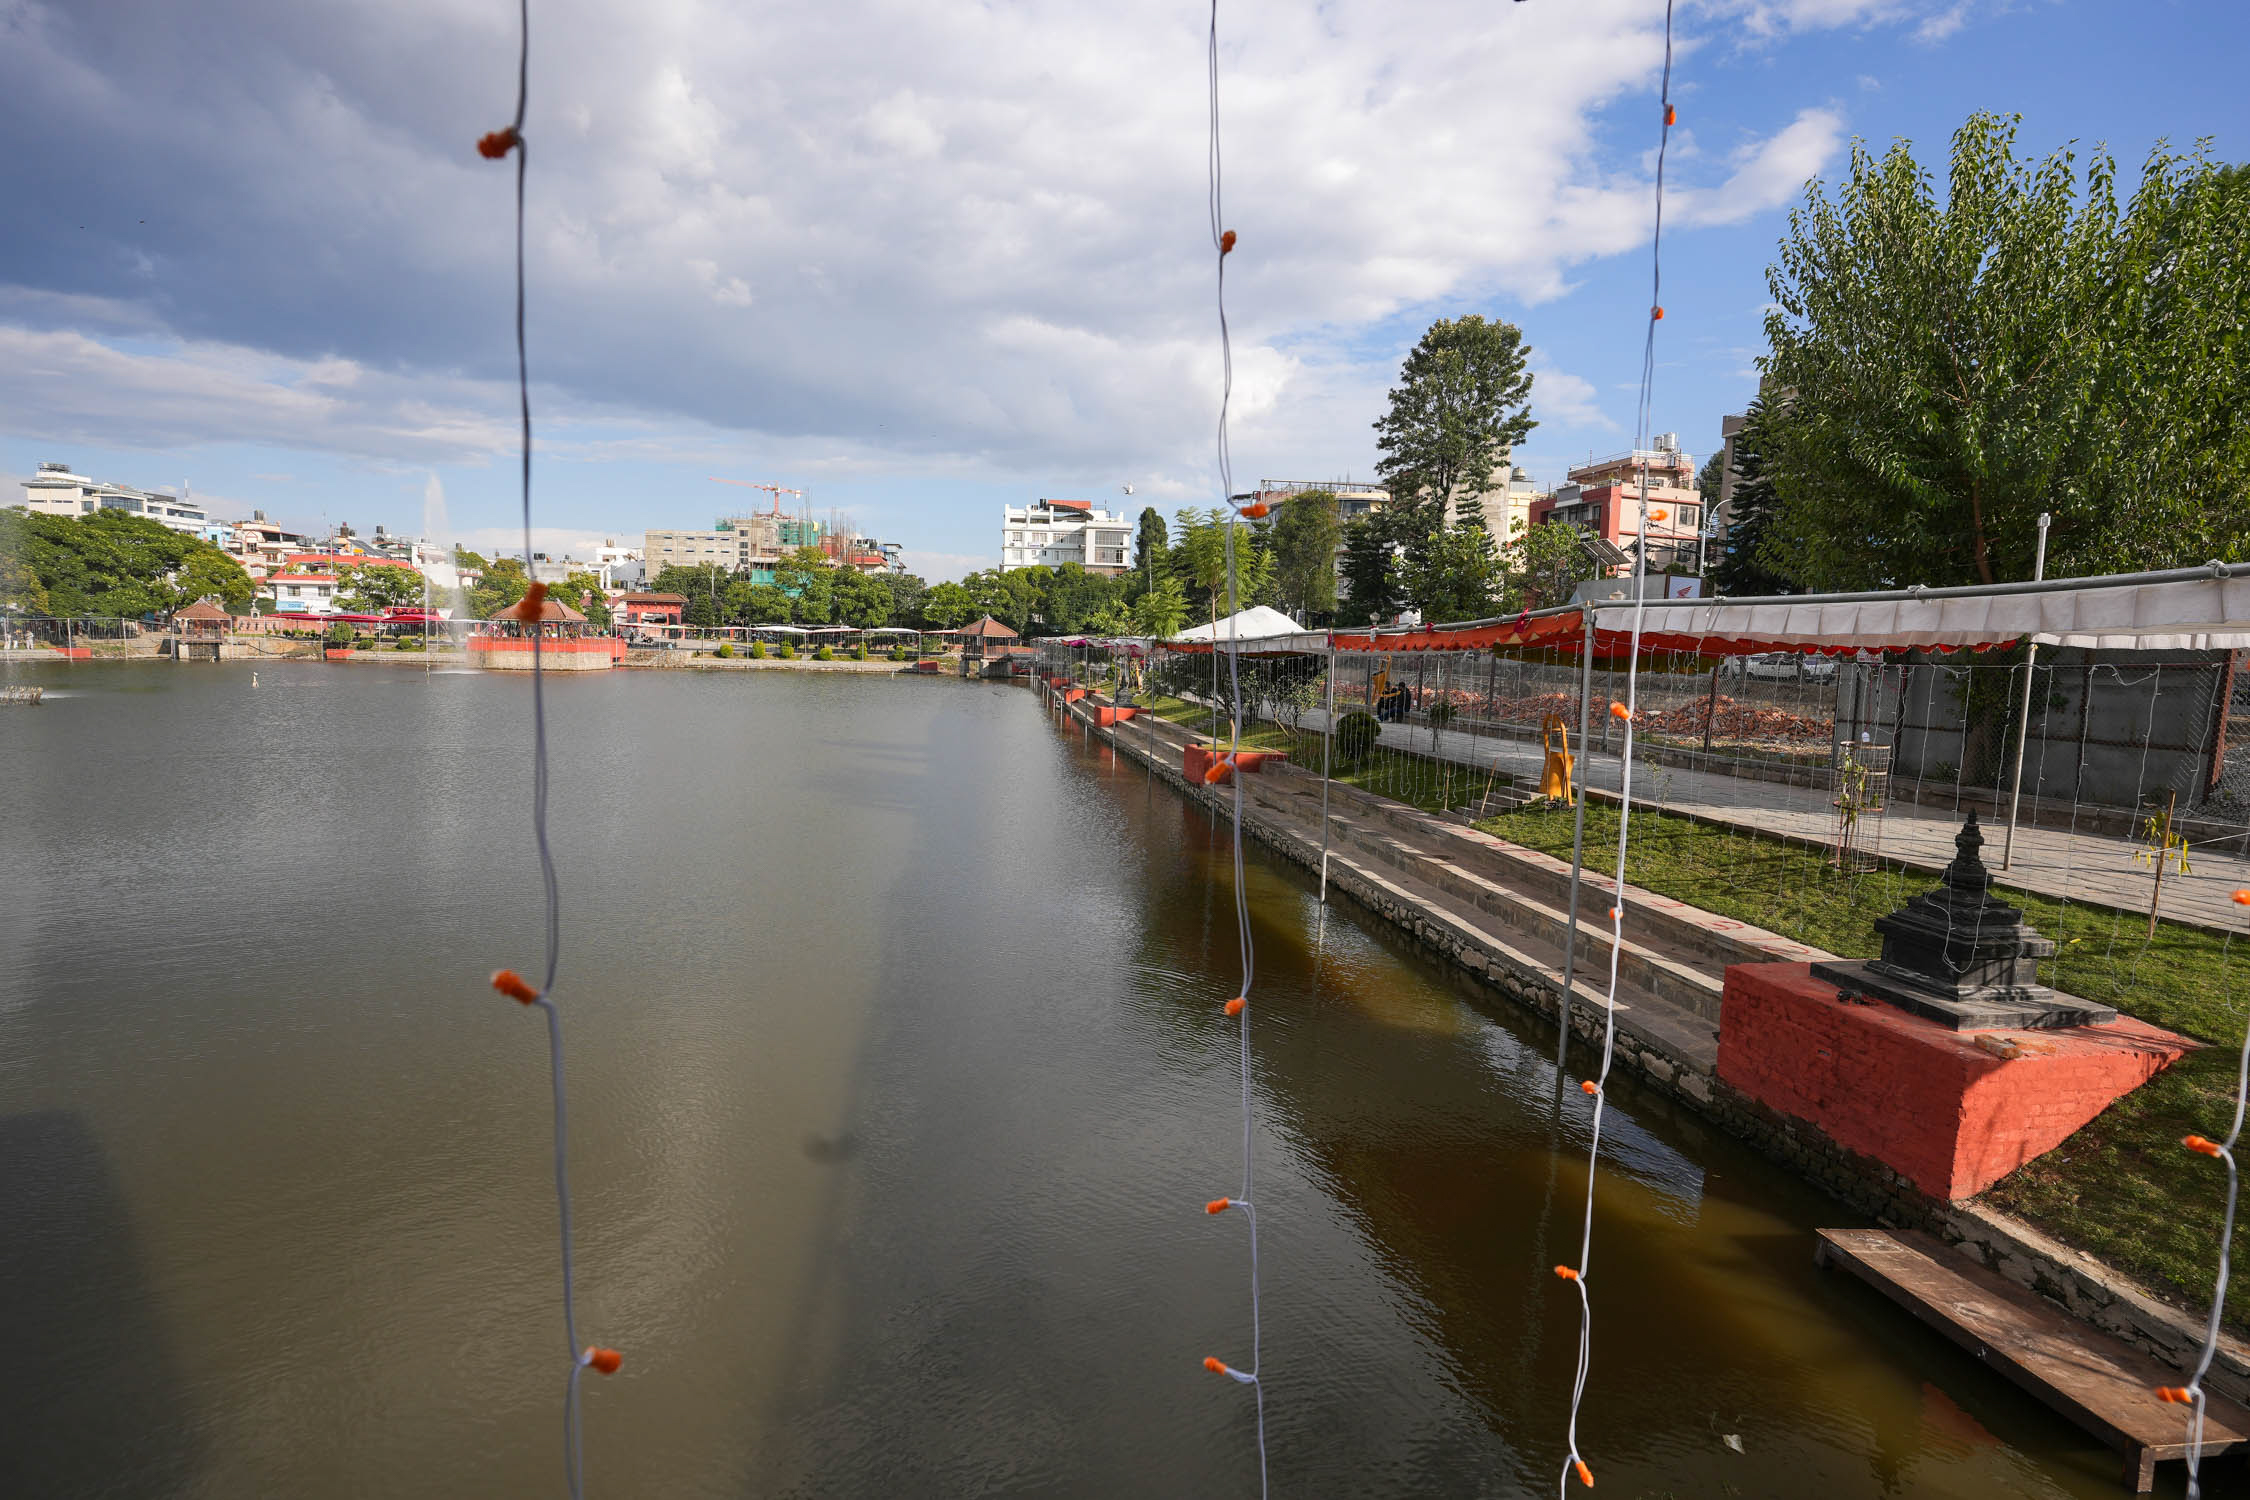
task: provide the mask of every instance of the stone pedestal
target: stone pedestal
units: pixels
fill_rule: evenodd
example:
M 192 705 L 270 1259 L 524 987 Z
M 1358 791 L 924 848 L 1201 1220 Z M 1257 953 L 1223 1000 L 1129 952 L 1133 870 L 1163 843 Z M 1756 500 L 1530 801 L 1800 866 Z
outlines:
M 2011 1029 L 1966 1036 L 1953 1027 L 1880 1002 L 1840 1000 L 1837 983 L 1801 963 L 1729 966 L 1722 998 L 1718 1077 L 1757 1103 L 1895 1171 L 1930 1198 L 1955 1201 L 1973 1196 L 2019 1166 L 2056 1146 L 2115 1100 L 2167 1067 L 2194 1045 L 2185 1038 L 2128 1018 L 2066 1030 Z

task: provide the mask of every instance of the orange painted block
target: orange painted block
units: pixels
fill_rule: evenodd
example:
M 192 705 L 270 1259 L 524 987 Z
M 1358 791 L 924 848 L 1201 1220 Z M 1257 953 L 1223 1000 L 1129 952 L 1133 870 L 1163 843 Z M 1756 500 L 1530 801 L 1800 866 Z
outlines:
M 1097 727 L 1113 727 L 1120 723 L 1128 721 L 1137 715 L 1139 711 L 1136 707 L 1098 707 L 1094 710 Z
M 2196 1044 L 2185 1038 L 2124 1016 L 2109 1024 L 2058 1030 L 1957 1032 L 1884 1003 L 1840 1002 L 1835 984 L 1812 977 L 1809 964 L 1730 965 L 1723 990 L 1718 1071 L 1720 1080 L 1780 1114 L 1810 1125 L 1838 1145 L 1891 1167 L 1934 1200 L 1957 1201 L 1972 1197 L 2020 1166 L 2054 1148 L 2116 1100 L 2167 1068 Z

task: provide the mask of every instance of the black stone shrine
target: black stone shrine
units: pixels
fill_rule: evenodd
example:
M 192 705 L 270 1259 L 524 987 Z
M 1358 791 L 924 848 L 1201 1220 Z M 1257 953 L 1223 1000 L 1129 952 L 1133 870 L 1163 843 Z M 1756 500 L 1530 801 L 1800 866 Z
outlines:
M 1982 834 L 1973 808 L 1956 840 L 1957 855 L 1941 876 L 1940 885 L 1873 924 L 1882 935 L 1881 957 L 1871 961 L 1815 964 L 1811 972 L 1848 992 L 1872 996 L 1958 1031 L 1989 1029 L 2055 1029 L 2115 1021 L 2116 1010 L 2045 988 L 2036 981 L 2037 960 L 2053 956 L 2057 945 L 2023 922 L 2021 911 L 1991 896 L 1993 877 L 1981 861 Z

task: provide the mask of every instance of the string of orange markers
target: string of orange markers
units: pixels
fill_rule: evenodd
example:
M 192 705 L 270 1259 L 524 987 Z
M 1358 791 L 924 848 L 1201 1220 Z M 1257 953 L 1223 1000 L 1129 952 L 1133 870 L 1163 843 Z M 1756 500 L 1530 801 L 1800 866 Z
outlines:
M 1237 1368 L 1212 1355 L 1203 1361 L 1205 1369 L 1253 1388 L 1262 1497 L 1268 1487 L 1263 1397 L 1257 1217 L 1252 1195 L 1254 1115 L 1252 1093 L 1249 1004 L 1256 967 L 1246 885 L 1242 827 L 1242 785 L 1237 770 L 1242 715 L 1238 638 L 1230 618 L 1238 611 L 1235 526 L 1230 519 L 1225 528 L 1226 587 L 1230 625 L 1227 643 L 1232 721 L 1228 749 L 1204 772 L 1207 784 L 1231 779 L 1233 794 L 1232 862 L 1241 972 L 1239 991 L 1223 1005 L 1223 1014 L 1237 1025 L 1243 1127 L 1241 1185 L 1237 1193 L 1207 1202 L 1204 1210 L 1212 1216 L 1239 1209 L 1247 1226 L 1250 1266 L 1251 1360 L 1248 1369 Z M 1211 0 L 1208 39 L 1209 128 L 1207 164 L 1207 205 L 1217 273 L 1217 308 L 1222 354 L 1222 389 L 1216 436 L 1216 452 L 1222 497 L 1234 505 L 1228 421 L 1232 384 L 1231 340 L 1225 309 L 1225 262 L 1237 246 L 1236 232 L 1224 227 L 1218 60 L 1218 0 Z M 1238 510 L 1239 515 L 1263 515 L 1265 506 Z
M 1626 899 L 1626 857 L 1632 806 L 1633 745 L 1637 716 L 1637 679 L 1646 599 L 1642 578 L 1636 576 L 1625 703 L 1611 703 L 1610 713 L 1623 722 L 1619 822 L 1614 878 L 1608 984 L 1604 1002 L 1604 1039 L 1597 1077 L 1581 1082 L 1581 1089 L 1592 1101 L 1587 1184 L 1580 1253 L 1576 1266 L 1558 1265 L 1554 1273 L 1575 1288 L 1582 1306 L 1578 1358 L 1569 1409 L 1566 1453 L 1557 1493 L 1567 1495 L 1572 1477 L 1589 1488 L 1594 1484 L 1593 1472 L 1579 1449 L 1578 1421 L 1591 1368 L 1592 1302 L 1589 1288 L 1595 1187 L 1608 1078 L 1614 1057 L 1616 1006 Z M 1672 55 L 1672 5 L 1667 1 L 1661 90 L 1662 122 L 1655 178 L 1655 221 L 1652 242 L 1652 297 L 1646 326 L 1636 430 L 1636 451 L 1646 450 L 1651 422 L 1655 329 L 1665 315 L 1661 302 L 1661 235 L 1664 169 L 1670 133 L 1678 118 L 1669 96 Z M 1645 572 L 1649 507 L 1646 456 L 1641 459 L 1640 510 L 1641 555 L 1636 572 Z M 1567 1035 L 1572 997 L 1562 996 L 1561 1018 Z
M 2225 1165 L 2227 1177 L 2215 1289 L 2202 1348 L 2190 1382 L 2185 1387 L 2158 1387 L 2160 1397 L 2188 1406 L 2187 1487 L 2188 1500 L 2198 1500 L 2201 1494 L 2199 1471 L 2203 1445 L 2206 1408 L 2203 1381 L 2214 1361 L 2231 1270 L 2231 1243 L 2237 1212 L 2239 1173 L 2234 1151 L 2244 1126 L 2246 1107 L 2250 1107 L 2250 1024 L 2246 1024 L 2245 1036 L 2238 1068 L 2236 1108 L 2229 1130 L 2222 1142 L 2191 1134 L 2181 1142 L 2190 1151 L 2217 1158 Z M 2250 889 L 2236 889 L 2231 897 L 2236 904 L 2250 906 Z
M 623 1357 L 616 1349 L 580 1345 L 575 1317 L 575 1284 L 567 1130 L 568 1114 L 560 1013 L 552 999 L 559 963 L 560 911 L 559 885 L 548 832 L 548 760 L 541 657 L 542 620 L 547 589 L 534 579 L 521 601 L 494 616 L 526 624 L 533 640 L 533 826 L 542 882 L 545 924 L 544 981 L 536 988 L 513 970 L 501 969 L 490 978 L 494 990 L 546 1013 L 553 1108 L 553 1164 L 558 1206 L 563 1313 L 569 1363 L 564 1396 L 564 1442 L 568 1491 L 573 1500 L 583 1500 L 583 1460 L 580 1427 L 580 1379 L 588 1367 L 606 1376 L 620 1369 Z M 515 154 L 515 326 L 521 424 L 521 495 L 525 574 L 532 575 L 531 478 L 532 438 L 525 325 L 524 214 L 527 149 L 523 130 L 528 92 L 528 0 L 519 0 L 518 94 L 512 123 L 479 139 L 478 153 L 491 161 Z

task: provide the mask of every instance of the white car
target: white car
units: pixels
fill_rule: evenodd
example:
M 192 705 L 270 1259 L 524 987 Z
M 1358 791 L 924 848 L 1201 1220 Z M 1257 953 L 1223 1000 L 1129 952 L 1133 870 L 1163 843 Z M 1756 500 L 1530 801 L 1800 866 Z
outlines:
M 1838 672 L 1833 658 L 1821 655 L 1784 652 L 1773 652 L 1750 657 L 1745 666 L 1745 676 L 1752 678 L 1817 681 L 1834 681 Z

